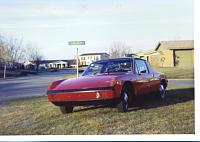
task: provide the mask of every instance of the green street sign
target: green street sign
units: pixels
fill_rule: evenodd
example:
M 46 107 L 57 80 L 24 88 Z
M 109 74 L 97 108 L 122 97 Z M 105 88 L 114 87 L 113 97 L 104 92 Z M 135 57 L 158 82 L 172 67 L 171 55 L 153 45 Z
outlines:
M 85 45 L 85 41 L 69 41 L 68 44 L 71 45 Z

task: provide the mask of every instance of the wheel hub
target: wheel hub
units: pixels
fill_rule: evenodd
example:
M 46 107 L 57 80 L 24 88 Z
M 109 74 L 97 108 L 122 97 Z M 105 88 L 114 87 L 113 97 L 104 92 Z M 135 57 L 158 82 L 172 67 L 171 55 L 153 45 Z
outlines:
M 161 83 L 160 88 L 160 95 L 163 100 L 165 97 L 165 90 L 163 85 Z
M 128 99 L 128 95 L 125 91 L 124 95 L 124 99 L 127 103 Z

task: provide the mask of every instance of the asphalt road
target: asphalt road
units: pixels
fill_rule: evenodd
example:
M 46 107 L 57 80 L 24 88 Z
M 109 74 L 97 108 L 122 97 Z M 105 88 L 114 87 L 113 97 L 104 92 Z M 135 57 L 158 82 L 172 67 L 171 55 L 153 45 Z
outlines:
M 184 85 L 182 86 L 186 85 L 190 86 L 194 86 L 194 80 L 192 79 L 169 79 L 168 82 L 168 84 L 173 85 Z
M 2 102 L 15 99 L 18 98 L 22 98 L 36 96 L 42 96 L 46 95 L 48 84 L 55 80 L 62 79 L 62 77 L 71 74 L 76 73 L 75 69 L 70 71 L 64 71 L 49 73 L 42 74 L 38 75 L 34 75 L 25 77 L 22 77 L 10 79 L 3 80 L 5 79 L 0 79 L 0 102 Z M 194 80 L 169 80 L 169 84 L 172 85 L 187 85 L 194 86 Z
M 74 70 L 67 70 L 63 71 L 46 73 L 44 75 L 44 73 L 37 75 L 25 76 L 27 77 L 21 77 L 9 79 L 3 80 L 5 79 L 0 79 L 0 102 L 11 100 L 18 98 L 30 97 L 35 96 L 42 96 L 46 95 L 48 84 L 55 80 L 62 79 L 62 77 L 68 75 L 76 73 L 76 71 Z

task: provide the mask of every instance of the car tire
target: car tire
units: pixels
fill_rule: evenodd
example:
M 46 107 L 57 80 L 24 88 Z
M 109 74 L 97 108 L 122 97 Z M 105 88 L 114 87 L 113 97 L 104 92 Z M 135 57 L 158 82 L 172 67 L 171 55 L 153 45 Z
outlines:
M 72 113 L 73 111 L 73 106 L 60 106 L 60 111 L 63 113 L 61 114 Z
M 125 86 L 122 91 L 120 101 L 118 105 L 117 106 L 119 112 L 127 112 L 128 111 L 129 103 L 129 95 L 130 97 L 129 92 L 127 88 L 129 86 Z
M 166 92 L 165 87 L 163 83 L 160 83 L 159 92 L 159 99 L 161 100 L 165 100 L 166 96 Z

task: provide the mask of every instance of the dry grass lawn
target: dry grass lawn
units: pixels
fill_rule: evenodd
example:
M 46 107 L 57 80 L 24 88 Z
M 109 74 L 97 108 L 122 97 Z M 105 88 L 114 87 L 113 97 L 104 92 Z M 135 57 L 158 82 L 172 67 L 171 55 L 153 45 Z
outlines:
M 159 67 L 154 67 L 154 70 L 157 71 L 161 72 L 166 74 L 167 78 L 174 79 L 194 79 L 194 68 L 187 68 L 171 67 L 167 67 L 163 68 Z
M 58 108 L 49 102 L 47 101 L 47 97 L 38 97 L 20 100 L 12 101 L 6 103 L 0 104 L 0 135 L 44 135 L 42 134 L 53 135 L 57 134 L 59 135 L 82 134 L 152 134 L 195 134 L 194 109 L 194 88 L 187 86 L 169 86 L 167 94 L 168 94 L 166 101 L 162 102 L 151 98 L 145 99 L 139 98 L 136 105 L 130 109 L 128 113 L 119 113 L 116 108 L 96 107 L 75 107 L 75 112 L 70 114 L 65 115 L 61 114 Z

